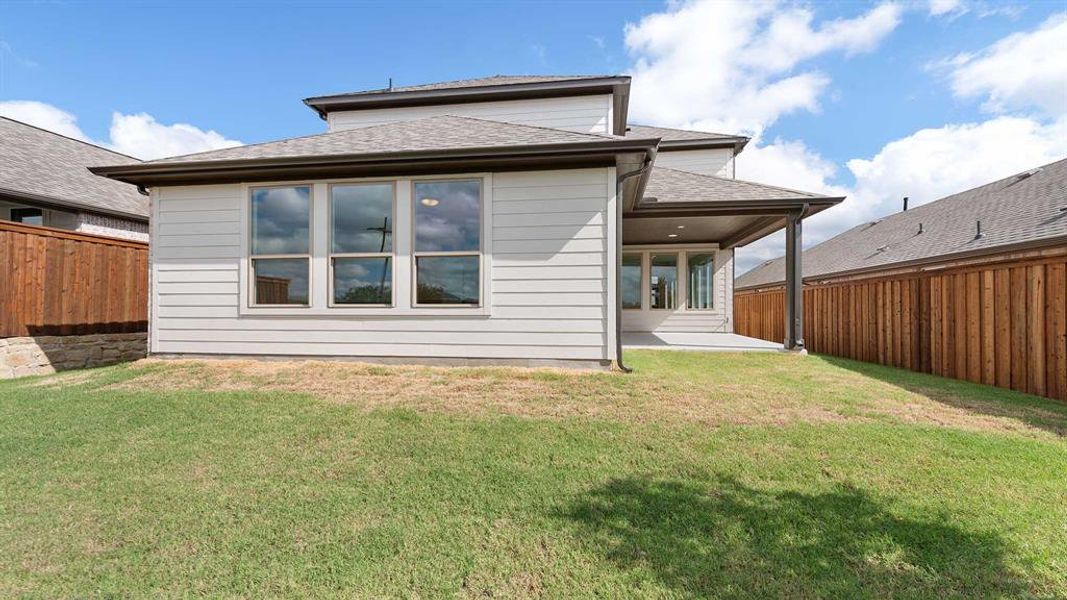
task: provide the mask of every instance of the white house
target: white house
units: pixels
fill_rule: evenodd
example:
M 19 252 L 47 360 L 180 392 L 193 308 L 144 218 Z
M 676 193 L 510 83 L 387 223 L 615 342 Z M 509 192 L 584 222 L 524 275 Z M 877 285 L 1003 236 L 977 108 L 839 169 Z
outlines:
M 497 77 L 315 97 L 304 101 L 327 122 L 327 133 L 146 162 L 93 168 L 94 173 L 151 189 L 152 206 L 150 353 L 161 355 L 223 355 L 349 357 L 383 360 L 606 366 L 621 361 L 622 333 L 730 332 L 734 248 L 787 226 L 795 259 L 802 218 L 842 200 L 735 180 L 733 161 L 747 141 L 745 137 L 626 125 L 630 77 Z M 802 335 L 794 328 L 785 346 L 802 347 Z

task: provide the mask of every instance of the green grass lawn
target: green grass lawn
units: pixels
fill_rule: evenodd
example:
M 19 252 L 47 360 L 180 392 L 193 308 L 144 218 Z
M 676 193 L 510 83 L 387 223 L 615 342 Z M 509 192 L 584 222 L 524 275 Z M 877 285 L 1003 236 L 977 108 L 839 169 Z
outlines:
M 0 382 L 0 597 L 143 596 L 547 597 L 1067 598 L 1067 406 L 1002 390 L 827 357 L 632 352 L 633 375 L 504 369 L 445 369 L 312 363 L 155 362 Z

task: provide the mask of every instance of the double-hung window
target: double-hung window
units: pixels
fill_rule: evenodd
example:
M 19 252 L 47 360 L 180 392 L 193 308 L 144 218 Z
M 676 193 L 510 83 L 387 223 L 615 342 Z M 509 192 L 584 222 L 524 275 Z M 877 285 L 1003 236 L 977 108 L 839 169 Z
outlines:
M 370 183 L 366 184 L 338 184 L 330 187 L 330 238 L 331 304 L 339 306 L 357 305 L 388 306 L 393 305 L 393 278 L 394 185 L 390 183 Z
M 414 237 L 413 252 L 414 260 L 415 306 L 447 305 L 462 306 L 477 306 L 481 304 L 482 234 L 482 180 L 415 181 L 413 188 Z
M 252 188 L 251 195 L 250 265 L 252 276 L 252 304 L 258 306 L 285 305 L 309 305 L 310 276 L 311 222 L 311 186 L 295 186 Z

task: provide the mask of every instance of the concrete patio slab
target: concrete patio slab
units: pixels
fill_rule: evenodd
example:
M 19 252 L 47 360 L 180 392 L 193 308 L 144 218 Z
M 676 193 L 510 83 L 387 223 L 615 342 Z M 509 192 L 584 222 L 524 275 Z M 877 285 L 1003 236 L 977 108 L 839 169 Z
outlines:
M 700 351 L 784 351 L 784 344 L 728 333 L 669 333 L 623 332 L 623 349 L 658 349 Z

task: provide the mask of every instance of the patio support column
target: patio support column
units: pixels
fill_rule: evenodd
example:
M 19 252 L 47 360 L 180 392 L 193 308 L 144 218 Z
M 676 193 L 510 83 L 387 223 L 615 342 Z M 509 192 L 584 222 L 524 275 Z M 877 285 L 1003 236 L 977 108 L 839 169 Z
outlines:
M 785 336 L 784 345 L 786 350 L 799 351 L 804 350 L 803 326 L 802 225 L 802 220 L 805 210 L 788 213 L 786 225 L 786 245 L 785 262 L 786 274 L 785 297 Z

